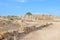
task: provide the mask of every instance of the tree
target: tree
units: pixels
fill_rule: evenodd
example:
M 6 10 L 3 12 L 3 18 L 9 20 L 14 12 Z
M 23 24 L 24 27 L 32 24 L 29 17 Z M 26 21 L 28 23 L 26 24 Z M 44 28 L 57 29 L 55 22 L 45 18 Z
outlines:
M 31 12 L 27 12 L 26 15 L 32 15 L 32 13 Z

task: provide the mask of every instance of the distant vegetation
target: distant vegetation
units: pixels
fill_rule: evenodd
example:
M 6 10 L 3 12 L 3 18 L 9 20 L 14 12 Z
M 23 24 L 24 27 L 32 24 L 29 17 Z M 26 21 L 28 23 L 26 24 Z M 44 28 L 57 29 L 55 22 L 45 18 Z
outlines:
M 27 12 L 26 15 L 32 15 L 32 13 L 31 12 Z

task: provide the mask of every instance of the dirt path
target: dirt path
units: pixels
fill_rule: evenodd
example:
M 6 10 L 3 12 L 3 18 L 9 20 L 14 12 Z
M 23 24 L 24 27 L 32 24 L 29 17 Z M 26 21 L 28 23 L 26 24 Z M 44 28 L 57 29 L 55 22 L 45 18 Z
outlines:
M 50 26 L 46 28 L 44 28 L 41 30 L 36 31 L 29 34 L 22 39 L 23 40 L 60 40 L 60 22 L 53 22 L 53 25 Z

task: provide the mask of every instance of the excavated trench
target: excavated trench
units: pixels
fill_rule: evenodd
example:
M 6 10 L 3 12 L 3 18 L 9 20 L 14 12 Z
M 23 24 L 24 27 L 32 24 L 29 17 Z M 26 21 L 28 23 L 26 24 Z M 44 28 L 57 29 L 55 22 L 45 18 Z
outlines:
M 50 27 L 48 26 L 52 25 L 52 23 L 48 24 L 42 25 L 38 27 L 35 26 L 31 27 L 25 27 L 25 28 L 24 32 L 20 33 L 18 31 L 8 32 L 4 33 L 4 34 L 0 40 L 21 40 L 27 35 L 32 32 L 36 31 L 41 30 L 46 27 Z

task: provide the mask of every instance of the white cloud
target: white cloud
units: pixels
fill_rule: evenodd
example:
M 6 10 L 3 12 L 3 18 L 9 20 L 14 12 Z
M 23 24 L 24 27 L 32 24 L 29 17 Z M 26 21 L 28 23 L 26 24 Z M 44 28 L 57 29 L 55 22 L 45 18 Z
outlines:
M 15 0 L 18 2 L 23 2 L 23 3 L 27 1 L 25 0 Z
M 22 2 L 23 3 L 27 1 L 25 0 L 6 0 L 10 2 L 10 1 L 15 2 Z
M 38 1 L 42 2 L 43 1 L 47 1 L 45 0 L 7 0 L 7 1 L 11 2 L 9 1 L 16 2 L 22 2 L 20 3 L 29 2 L 34 1 Z

